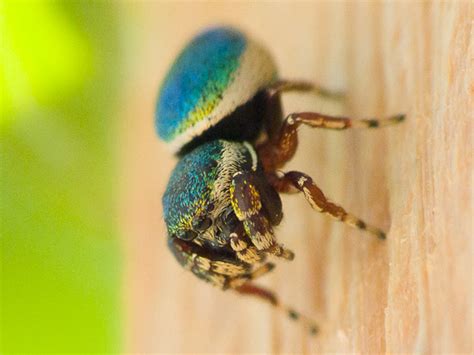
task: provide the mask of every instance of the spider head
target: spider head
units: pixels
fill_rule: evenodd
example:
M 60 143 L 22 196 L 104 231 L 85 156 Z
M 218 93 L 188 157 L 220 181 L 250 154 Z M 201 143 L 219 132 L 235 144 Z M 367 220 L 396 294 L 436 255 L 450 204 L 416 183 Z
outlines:
M 233 176 L 240 171 L 255 168 L 257 164 L 257 159 L 253 148 L 248 144 L 217 140 L 203 144 L 184 156 L 178 163 L 172 173 L 163 198 L 164 217 L 169 237 L 190 241 L 206 242 L 216 247 L 228 244 L 228 237 L 238 227 L 239 223 L 231 204 L 230 189 Z

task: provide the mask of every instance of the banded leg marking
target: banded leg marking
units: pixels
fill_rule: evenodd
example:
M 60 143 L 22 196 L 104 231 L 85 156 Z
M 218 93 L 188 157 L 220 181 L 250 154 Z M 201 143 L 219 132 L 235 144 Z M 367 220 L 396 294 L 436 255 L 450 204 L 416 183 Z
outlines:
M 276 266 L 272 263 L 266 263 L 256 268 L 252 271 L 242 276 L 233 278 L 229 280 L 229 287 L 233 289 L 235 289 L 252 280 L 254 280 L 272 271 L 275 267 Z
M 253 296 L 270 303 L 273 306 L 282 311 L 291 319 L 295 321 L 301 322 L 309 331 L 311 335 L 317 334 L 318 330 L 317 323 L 308 317 L 298 312 L 291 307 L 288 306 L 281 303 L 275 294 L 275 293 L 259 286 L 252 284 L 254 283 L 247 282 L 237 288 L 236 287 L 236 291 L 243 295 Z
M 192 271 L 198 277 L 207 281 L 220 288 L 224 289 L 228 287 L 229 279 L 239 277 L 248 274 L 251 270 L 251 266 L 238 260 L 230 260 L 218 254 L 212 254 L 207 250 L 194 243 L 174 238 L 170 238 L 168 244 L 171 250 L 180 264 L 185 268 Z
M 264 261 L 264 255 L 254 246 L 248 244 L 244 237 L 246 236 L 243 226 L 242 228 L 230 234 L 230 245 L 232 249 L 236 254 L 239 259 L 249 264 L 255 264 Z
M 176 239 L 170 239 L 168 243 L 173 253 L 180 264 L 185 268 L 192 271 L 198 277 L 205 280 L 222 289 L 233 288 L 237 287 L 250 280 L 256 279 L 273 270 L 274 264 L 270 263 L 266 263 L 256 268 L 252 265 L 243 262 L 239 260 L 229 260 L 218 254 L 210 255 L 208 251 L 193 243 Z
M 256 248 L 260 251 L 264 251 L 276 256 L 291 260 L 294 258 L 294 253 L 278 244 L 275 240 L 272 227 L 262 208 L 262 204 L 259 191 L 257 189 L 257 184 L 253 181 L 253 176 L 251 172 L 238 172 L 233 177 L 230 190 L 231 198 L 231 202 L 236 216 L 243 224 L 245 231 Z
M 381 119 L 359 119 L 355 120 L 347 117 L 340 117 L 327 115 L 315 112 L 302 112 L 300 113 L 293 113 L 287 116 L 283 123 L 279 133 L 275 140 L 270 140 L 264 143 L 257 148 L 259 157 L 261 157 L 265 171 L 270 172 L 274 171 L 281 167 L 294 156 L 298 144 L 297 129 L 303 124 L 315 128 L 322 128 L 338 130 L 342 130 L 350 128 L 373 128 L 382 127 L 398 123 L 404 120 L 405 116 L 401 114 Z
M 368 224 L 359 218 L 345 211 L 345 209 L 338 205 L 329 201 L 324 194 L 313 181 L 311 177 L 301 172 L 291 171 L 278 178 L 272 180 L 276 189 L 281 192 L 291 192 L 292 189 L 296 189 L 304 194 L 306 199 L 314 210 L 328 215 L 354 228 L 364 230 L 376 236 L 380 239 L 386 239 L 386 235 L 385 232 L 378 228 Z

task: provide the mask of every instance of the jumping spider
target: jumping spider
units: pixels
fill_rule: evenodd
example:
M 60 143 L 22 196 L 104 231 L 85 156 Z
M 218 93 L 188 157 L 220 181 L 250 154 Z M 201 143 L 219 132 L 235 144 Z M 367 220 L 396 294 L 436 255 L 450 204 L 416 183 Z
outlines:
M 331 216 L 353 227 L 369 232 L 381 239 L 385 239 L 385 233 L 347 212 L 340 206 L 329 201 L 308 175 L 297 171 L 283 172 L 279 170 L 294 156 L 298 142 L 297 130 L 301 125 L 338 130 L 353 128 L 374 128 L 398 123 L 404 119 L 404 114 L 382 119 L 353 119 L 345 117 L 336 117 L 314 112 L 291 113 L 283 119 L 279 94 L 290 91 L 311 92 L 332 97 L 337 95 L 307 82 L 280 80 L 275 65 L 269 53 L 260 45 L 235 29 L 220 26 L 201 33 L 188 44 L 175 61 L 162 84 L 157 104 L 156 123 L 159 136 L 170 145 L 180 159 L 171 176 L 163 197 L 164 217 L 167 227 L 169 247 L 180 264 L 200 278 L 222 289 L 231 289 L 243 294 L 257 296 L 284 310 L 292 318 L 304 321 L 313 334 L 317 332 L 317 325 L 291 308 L 282 305 L 274 293 L 255 285 L 252 281 L 272 270 L 275 264 L 266 261 L 269 255 L 292 261 L 295 253 L 278 243 L 272 228 L 282 221 L 282 205 L 279 193 L 301 192 L 314 210 Z

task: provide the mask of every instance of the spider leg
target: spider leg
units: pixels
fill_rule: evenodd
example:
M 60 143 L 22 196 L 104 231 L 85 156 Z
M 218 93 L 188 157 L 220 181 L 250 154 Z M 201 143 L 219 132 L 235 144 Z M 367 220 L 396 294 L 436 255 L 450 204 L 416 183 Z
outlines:
M 274 96 L 280 93 L 295 91 L 304 92 L 311 92 L 315 94 L 320 96 L 338 100 L 346 98 L 345 97 L 344 93 L 335 91 L 329 90 L 318 85 L 307 81 L 295 80 L 279 80 L 270 85 L 266 90 L 270 96 Z
M 269 262 L 262 265 L 255 268 L 255 269 L 248 273 L 242 276 L 237 276 L 233 278 L 230 279 L 228 284 L 230 288 L 235 289 L 239 288 L 241 286 L 245 283 L 258 278 L 268 273 L 274 269 L 275 265 Z
M 263 262 L 266 256 L 264 252 L 258 250 L 252 243 L 246 233 L 242 222 L 237 219 L 237 218 L 231 205 L 229 208 L 220 215 L 216 221 L 217 227 L 224 236 L 224 239 L 229 241 L 229 245 L 234 252 L 238 259 L 248 264 L 254 264 Z
M 236 254 L 239 259 L 249 264 L 254 264 L 264 261 L 265 255 L 254 246 L 249 243 L 245 240 L 246 235 L 242 224 L 242 229 L 239 234 L 235 232 L 230 234 L 230 244 L 232 249 Z
M 251 280 L 258 278 L 274 269 L 274 264 L 270 263 L 266 263 L 245 276 L 237 277 L 230 280 L 229 287 L 233 289 L 240 294 L 245 295 L 253 296 L 268 302 L 273 306 L 282 311 L 293 320 L 301 322 L 309 329 L 311 335 L 315 335 L 318 331 L 318 327 L 315 322 L 306 316 L 300 313 L 293 308 L 283 304 L 279 301 L 275 293 L 252 283 Z
M 311 335 L 315 335 L 318 331 L 318 327 L 316 323 L 312 320 L 306 316 L 298 312 L 291 307 L 281 304 L 274 292 L 271 291 L 256 285 L 250 282 L 247 282 L 242 285 L 234 289 L 238 292 L 243 295 L 247 295 L 256 297 L 268 302 L 273 306 L 284 312 L 286 314 L 293 320 L 301 322 L 309 329 Z
M 303 193 L 306 199 L 314 210 L 328 215 L 354 228 L 366 231 L 376 236 L 380 239 L 386 239 L 386 235 L 384 231 L 365 222 L 359 218 L 349 213 L 342 207 L 328 200 L 324 194 L 313 181 L 311 177 L 301 172 L 292 171 L 279 176 L 273 173 L 271 181 L 276 190 L 280 192 L 292 192 L 295 190 Z
M 261 93 L 262 105 L 264 108 L 261 113 L 263 120 L 267 139 L 273 140 L 278 133 L 279 128 L 283 119 L 283 115 L 281 107 L 281 102 L 280 97 L 282 93 L 291 92 L 305 92 L 315 94 L 329 99 L 340 100 L 344 98 L 344 94 L 326 89 L 308 81 L 294 80 L 279 80 L 274 82 L 263 90 Z
M 405 116 L 401 114 L 380 119 L 359 119 L 355 120 L 347 117 L 340 117 L 327 115 L 315 112 L 301 112 L 299 113 L 292 113 L 287 116 L 282 125 L 278 134 L 272 139 L 268 140 L 257 148 L 259 157 L 261 158 L 265 171 L 270 172 L 280 168 L 294 156 L 298 144 L 297 129 L 303 124 L 315 128 L 324 128 L 338 130 L 342 130 L 350 128 L 372 128 L 381 127 L 398 123 L 404 120 Z
M 294 259 L 294 253 L 278 244 L 274 236 L 272 226 L 267 216 L 258 187 L 259 183 L 256 180 L 255 173 L 251 172 L 239 172 L 233 175 L 230 191 L 231 201 L 234 212 L 237 217 L 243 224 L 246 233 L 256 248 L 261 251 L 265 251 L 270 254 L 289 260 Z
M 198 277 L 205 280 L 222 289 L 229 288 L 229 281 L 234 278 L 250 274 L 252 270 L 252 266 L 237 259 L 232 259 L 222 255 L 217 252 L 202 247 L 191 241 L 186 241 L 176 238 L 169 238 L 168 244 L 178 262 L 185 268 L 192 271 Z

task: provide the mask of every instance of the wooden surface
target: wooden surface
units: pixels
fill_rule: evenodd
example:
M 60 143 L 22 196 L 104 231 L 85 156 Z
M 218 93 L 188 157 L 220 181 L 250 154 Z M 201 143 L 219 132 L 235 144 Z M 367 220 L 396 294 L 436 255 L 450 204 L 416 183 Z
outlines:
M 124 73 L 123 118 L 120 137 L 122 206 L 120 218 L 127 261 L 124 289 L 126 312 L 126 350 L 131 352 L 256 353 L 316 353 L 320 352 L 395 353 L 472 353 L 473 322 L 472 289 L 472 244 L 473 230 L 472 167 L 473 53 L 472 4 L 455 0 L 449 3 L 318 3 L 126 3 L 122 9 L 125 39 L 124 52 L 128 72 Z M 300 151 L 288 167 L 307 172 L 331 198 L 355 214 L 389 231 L 388 240 L 382 243 L 312 211 L 301 196 L 283 197 L 285 220 L 277 232 L 278 238 L 297 253 L 292 263 L 280 262 L 273 274 L 260 282 L 277 290 L 282 299 L 319 320 L 323 333 L 312 339 L 297 325 L 265 304 L 212 288 L 180 268 L 167 249 L 160 199 L 175 161 L 154 133 L 153 112 L 158 84 L 179 49 L 199 29 L 215 23 L 229 23 L 239 26 L 264 42 L 274 55 L 283 77 L 314 80 L 330 88 L 344 90 L 349 94 L 345 106 L 293 95 L 285 99 L 285 110 L 308 109 L 345 113 L 358 117 L 407 112 L 408 118 L 404 125 L 375 131 L 332 132 L 302 128 Z

